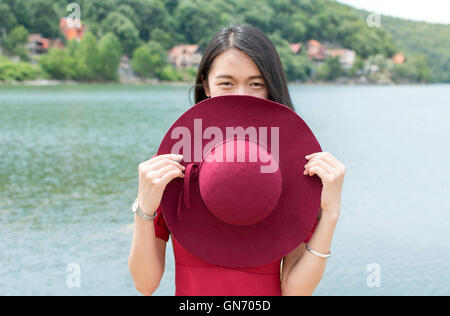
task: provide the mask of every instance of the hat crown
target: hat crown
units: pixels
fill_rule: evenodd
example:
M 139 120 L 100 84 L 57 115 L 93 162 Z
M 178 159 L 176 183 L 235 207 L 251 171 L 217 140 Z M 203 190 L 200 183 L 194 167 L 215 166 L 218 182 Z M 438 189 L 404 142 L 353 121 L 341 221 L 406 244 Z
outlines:
M 199 173 L 199 186 L 201 198 L 210 212 L 221 221 L 234 226 L 246 226 L 255 224 L 266 218 L 276 206 L 280 197 L 282 189 L 282 174 L 276 159 L 265 146 L 246 140 L 236 140 L 232 139 L 214 146 L 205 157 L 201 165 Z M 262 173 L 261 165 L 277 162 L 277 168 L 272 173 Z

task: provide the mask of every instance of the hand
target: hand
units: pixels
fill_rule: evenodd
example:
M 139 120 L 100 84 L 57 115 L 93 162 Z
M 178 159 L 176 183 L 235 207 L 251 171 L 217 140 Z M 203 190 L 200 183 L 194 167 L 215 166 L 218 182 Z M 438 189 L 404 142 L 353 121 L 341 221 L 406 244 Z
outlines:
M 334 218 L 338 218 L 340 211 L 340 203 L 342 187 L 346 169 L 346 167 L 332 155 L 327 152 L 320 152 L 318 153 L 314 153 L 305 157 L 309 161 L 305 166 L 304 175 L 308 175 L 310 176 L 317 175 L 321 178 L 323 186 L 321 201 L 322 215 L 330 215 Z
M 156 156 L 151 159 L 140 164 L 138 169 L 139 173 L 139 185 L 138 198 L 137 198 L 139 205 L 144 212 L 148 214 L 154 214 L 160 204 L 164 190 L 168 183 L 173 179 L 179 177 L 184 178 L 184 173 L 185 167 L 178 162 L 182 160 L 183 156 L 181 155 L 167 154 L 169 155 L 164 155 Z

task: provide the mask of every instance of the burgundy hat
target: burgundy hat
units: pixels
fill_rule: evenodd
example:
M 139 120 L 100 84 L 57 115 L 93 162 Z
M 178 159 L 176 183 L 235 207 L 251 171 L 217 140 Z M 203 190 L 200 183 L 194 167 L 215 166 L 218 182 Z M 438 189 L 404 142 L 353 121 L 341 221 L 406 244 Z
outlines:
M 305 156 L 322 150 L 315 136 L 304 121 L 288 107 L 273 101 L 251 96 L 227 95 L 207 99 L 198 103 L 182 115 L 169 130 L 161 143 L 158 154 L 183 154 L 182 164 L 186 167 L 184 179 L 176 178 L 167 185 L 160 205 L 167 225 L 174 238 L 191 254 L 210 263 L 231 268 L 242 268 L 260 266 L 272 263 L 290 253 L 305 239 L 312 228 L 319 213 L 322 188 L 322 182 L 318 176 L 311 177 L 303 175 L 304 165 L 308 162 Z

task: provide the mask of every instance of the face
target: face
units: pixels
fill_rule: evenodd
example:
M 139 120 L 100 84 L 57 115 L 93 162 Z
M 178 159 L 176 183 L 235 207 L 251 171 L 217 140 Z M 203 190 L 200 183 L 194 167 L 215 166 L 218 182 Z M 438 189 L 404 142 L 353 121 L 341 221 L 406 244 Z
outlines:
M 268 99 L 269 97 L 266 84 L 260 71 L 252 59 L 247 55 L 241 51 L 235 48 L 231 48 L 221 53 L 215 58 L 210 70 L 207 82 L 202 76 L 205 92 L 208 97 L 215 97 L 225 95 L 248 95 Z

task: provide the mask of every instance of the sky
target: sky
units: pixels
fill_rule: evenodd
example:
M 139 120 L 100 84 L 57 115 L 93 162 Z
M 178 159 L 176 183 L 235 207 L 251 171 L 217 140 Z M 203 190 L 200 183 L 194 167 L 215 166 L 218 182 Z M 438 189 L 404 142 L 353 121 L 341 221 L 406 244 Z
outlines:
M 450 24 L 450 0 L 336 0 L 339 2 L 347 4 L 357 8 L 364 9 L 368 11 L 413 20 L 430 22 L 431 23 L 439 23 Z

